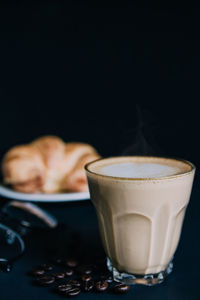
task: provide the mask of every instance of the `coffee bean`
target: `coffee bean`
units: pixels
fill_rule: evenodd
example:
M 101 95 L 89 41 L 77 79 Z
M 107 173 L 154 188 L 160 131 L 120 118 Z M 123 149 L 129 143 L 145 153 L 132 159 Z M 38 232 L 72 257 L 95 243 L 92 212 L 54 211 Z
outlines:
M 114 293 L 119 294 L 123 294 L 127 293 L 130 289 L 130 285 L 120 284 L 116 284 L 113 289 Z
M 100 280 L 102 281 L 97 281 L 95 285 L 96 290 L 99 292 L 105 292 L 103 291 L 107 290 L 108 286 L 108 283 L 104 280 Z
M 66 284 L 69 284 L 75 287 L 80 287 L 81 286 L 81 282 L 78 280 L 68 280 Z
M 99 277 L 102 279 L 100 280 L 105 280 L 106 282 L 111 283 L 113 282 L 113 278 L 112 275 L 103 275 Z
M 74 268 L 78 266 L 78 261 L 75 259 L 71 259 L 73 258 L 69 259 L 68 259 L 64 261 L 65 266 L 72 268 Z
M 57 287 L 58 292 L 62 293 L 67 291 L 71 289 L 72 287 L 72 285 L 70 284 L 62 284 Z
M 63 279 L 65 277 L 65 273 L 63 272 L 55 272 L 51 274 L 55 279 Z
M 48 286 L 52 284 L 53 282 L 54 284 L 55 278 L 52 276 L 42 276 L 37 279 L 37 283 L 42 286 Z
M 49 271 L 53 270 L 54 265 L 49 263 L 45 263 L 41 265 L 40 268 L 46 270 L 44 271 Z
M 72 276 L 74 272 L 72 269 L 66 268 L 68 269 L 64 269 L 66 270 L 64 271 L 66 276 Z
M 82 275 L 81 279 L 83 279 L 81 280 L 85 282 L 86 281 L 90 281 L 92 279 L 91 275 L 87 274 L 89 275 L 85 274 L 86 275 Z
M 92 267 L 89 265 L 83 265 L 79 267 L 75 270 L 80 274 L 84 274 L 88 275 L 92 273 Z
M 31 275 L 35 276 L 39 276 L 44 274 L 45 272 L 45 270 L 43 269 L 36 269 L 32 271 L 31 270 Z
M 81 290 L 79 287 L 74 287 L 72 288 L 68 291 L 66 293 L 68 297 L 72 297 L 76 296 L 80 294 Z
M 82 290 L 86 292 L 87 292 L 91 291 L 94 287 L 94 281 L 90 280 L 91 281 L 84 281 L 82 284 Z

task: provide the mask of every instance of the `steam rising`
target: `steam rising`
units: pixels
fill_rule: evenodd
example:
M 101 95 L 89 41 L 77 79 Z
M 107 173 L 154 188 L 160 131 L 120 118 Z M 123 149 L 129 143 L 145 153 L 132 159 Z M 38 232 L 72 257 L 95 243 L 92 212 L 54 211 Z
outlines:
M 133 134 L 135 131 L 135 135 L 133 141 L 122 153 L 122 155 L 126 156 L 131 155 L 143 155 L 145 156 L 158 155 L 156 152 L 155 142 L 153 142 L 153 137 L 151 132 L 150 132 L 152 125 L 148 124 L 147 120 L 144 119 L 144 116 L 140 108 L 137 104 L 136 108 L 137 114 L 137 123 L 136 127 L 133 131 Z M 149 142 L 146 137 L 148 132 L 148 136 L 150 140 L 151 138 L 151 143 Z M 154 144 L 154 147 L 151 145 Z

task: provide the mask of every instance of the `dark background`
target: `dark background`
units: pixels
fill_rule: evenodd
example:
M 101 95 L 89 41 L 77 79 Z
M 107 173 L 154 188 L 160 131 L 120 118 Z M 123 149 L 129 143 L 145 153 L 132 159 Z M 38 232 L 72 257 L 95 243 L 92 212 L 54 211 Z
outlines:
M 123 1 L 119 4 L 106 4 L 101 1 L 60 1 L 10 1 L 0 2 L 0 128 L 1 138 L 0 149 L 2 154 L 10 147 L 18 143 L 26 143 L 41 135 L 48 134 L 55 134 L 67 141 L 79 141 L 88 142 L 95 146 L 103 156 L 126 154 L 150 154 L 181 157 L 192 161 L 198 165 L 199 161 L 199 112 L 198 108 L 199 94 L 200 45 L 199 26 L 199 11 L 191 2 L 186 5 L 174 1 L 172 6 L 167 0 L 155 5 L 142 1 Z
M 0 155 L 16 144 L 26 143 L 41 135 L 50 134 L 58 135 L 66 141 L 80 141 L 92 143 L 103 156 L 127 154 L 145 154 L 181 157 L 193 161 L 198 168 L 200 162 L 199 133 L 199 125 L 200 115 L 198 105 L 200 94 L 199 88 L 200 52 L 199 18 L 200 10 L 191 2 L 161 1 L 155 5 L 147 1 L 124 1 L 112 4 L 102 1 L 67 0 L 63 1 L 6 1 L 0 2 Z M 199 239 L 197 235 L 199 224 L 199 185 L 197 176 L 196 184 L 187 212 L 183 230 L 184 235 L 180 242 L 175 259 L 174 271 L 164 284 L 152 288 L 144 287 L 134 289 L 127 297 L 138 300 L 142 297 L 147 299 L 182 300 L 199 299 Z M 55 299 L 55 295 L 44 289 L 38 289 L 31 285 L 31 280 L 25 274 L 29 268 L 46 258 L 44 247 L 46 243 L 46 235 L 41 232 L 27 241 L 27 250 L 24 256 L 9 275 L 0 273 L 1 296 L 3 300 L 13 299 L 13 292 L 19 299 L 37 299 L 41 298 Z M 69 230 L 80 231 L 87 247 L 102 249 L 98 233 L 96 216 L 90 200 L 81 203 L 45 204 L 45 208 L 58 218 L 60 222 L 65 221 Z M 101 295 L 84 294 L 81 299 L 96 299 Z M 112 295 L 106 294 L 103 299 L 110 299 Z M 80 227 L 80 220 L 84 220 Z

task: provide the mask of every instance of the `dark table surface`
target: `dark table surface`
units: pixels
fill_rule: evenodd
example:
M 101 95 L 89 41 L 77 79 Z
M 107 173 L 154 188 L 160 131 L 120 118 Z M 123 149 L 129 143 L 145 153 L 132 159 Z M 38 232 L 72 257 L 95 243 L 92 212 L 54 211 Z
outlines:
M 35 266 L 46 261 L 51 257 L 56 256 L 55 252 L 58 247 L 61 256 L 69 251 L 69 243 L 77 236 L 79 241 L 79 246 L 77 246 L 84 257 L 104 257 L 104 253 L 100 239 L 95 211 L 90 201 L 69 202 L 64 204 L 42 204 L 40 206 L 48 211 L 58 218 L 61 230 L 53 231 L 39 230 L 27 235 L 25 239 L 26 245 L 26 250 L 24 256 L 14 264 L 13 270 L 9 273 L 0 272 L 0 300 L 23 299 L 27 299 L 31 300 L 40 299 L 63 299 L 49 288 L 42 288 L 35 285 L 31 277 L 27 276 L 27 272 Z M 153 287 L 137 286 L 133 287 L 128 294 L 121 296 L 122 299 L 142 299 L 155 300 L 159 299 L 182 300 L 193 300 L 200 299 L 199 281 L 200 273 L 200 264 L 199 255 L 200 251 L 199 234 L 199 227 L 200 223 L 199 214 L 200 202 L 199 204 L 200 192 L 200 188 L 198 184 L 198 180 L 196 177 L 196 181 L 192 191 L 191 200 L 187 210 L 180 242 L 175 255 L 173 273 L 161 284 Z M 78 296 L 78 299 L 115 299 L 120 296 L 110 293 L 99 294 L 93 292 L 89 293 L 84 293 Z

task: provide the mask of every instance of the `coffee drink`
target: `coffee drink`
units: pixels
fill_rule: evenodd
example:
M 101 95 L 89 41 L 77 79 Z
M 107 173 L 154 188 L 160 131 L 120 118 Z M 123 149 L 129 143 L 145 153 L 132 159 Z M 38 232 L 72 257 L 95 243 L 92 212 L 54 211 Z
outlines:
M 186 161 L 166 158 L 137 156 L 130 157 L 120 157 L 103 159 L 87 164 L 86 169 L 91 199 L 96 209 L 102 241 L 108 258 L 108 268 L 113 271 L 115 280 L 125 283 L 129 283 L 155 284 L 162 281 L 167 274 L 171 272 L 172 266 L 171 261 L 176 250 L 179 240 L 183 221 L 187 205 L 189 201 L 195 170 L 195 167 L 190 163 Z
M 185 170 L 184 166 L 178 168 L 177 166 L 152 163 L 126 162 L 123 162 L 119 163 L 108 165 L 103 166 L 98 170 L 99 174 L 116 177 L 131 178 L 156 178 L 178 174 Z

